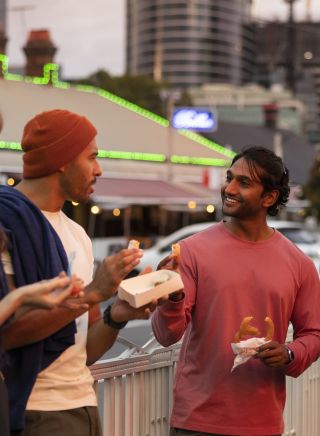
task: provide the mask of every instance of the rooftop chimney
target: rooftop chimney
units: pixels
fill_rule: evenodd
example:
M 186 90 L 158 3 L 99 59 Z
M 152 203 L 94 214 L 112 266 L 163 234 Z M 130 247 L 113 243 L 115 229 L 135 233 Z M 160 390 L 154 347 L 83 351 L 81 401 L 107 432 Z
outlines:
M 6 52 L 6 48 L 7 38 L 6 38 L 4 30 L 2 25 L 0 22 L 0 54 L 5 54 Z M 0 77 L 2 77 L 2 66 L 0 62 Z
M 25 68 L 25 74 L 29 76 L 43 76 L 43 68 L 45 64 L 53 62 L 53 59 L 57 49 L 53 44 L 50 34 L 48 30 L 42 29 L 44 30 L 34 30 L 29 33 L 27 42 L 23 49 L 26 56 L 27 60 Z
M 0 25 L 0 54 L 5 54 L 6 50 L 5 48 L 6 48 L 7 39 L 5 35 L 4 27 L 3 26 L 1 22 Z

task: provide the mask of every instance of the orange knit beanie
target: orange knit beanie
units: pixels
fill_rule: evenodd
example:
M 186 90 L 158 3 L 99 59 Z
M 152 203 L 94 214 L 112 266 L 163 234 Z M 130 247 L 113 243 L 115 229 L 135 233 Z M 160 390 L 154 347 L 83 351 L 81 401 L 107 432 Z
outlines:
M 96 129 L 88 119 L 75 113 L 66 110 L 54 109 L 37 115 L 27 123 L 24 129 L 21 142 L 21 146 L 24 152 L 23 159 L 23 178 L 35 178 L 47 176 L 57 171 L 66 164 L 71 161 L 85 149 L 88 144 L 93 140 L 97 133 Z

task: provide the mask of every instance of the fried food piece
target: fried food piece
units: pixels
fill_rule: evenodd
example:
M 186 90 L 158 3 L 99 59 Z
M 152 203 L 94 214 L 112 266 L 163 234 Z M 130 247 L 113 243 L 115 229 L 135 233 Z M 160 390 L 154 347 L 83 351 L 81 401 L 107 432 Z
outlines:
M 164 283 L 170 279 L 170 276 L 168 274 L 164 273 L 159 277 L 158 277 L 156 281 L 154 282 L 154 286 L 156 286 L 160 285 Z
M 248 316 L 244 318 L 243 318 L 242 322 L 241 322 L 239 330 L 236 332 L 235 337 L 235 342 L 240 342 L 243 337 L 248 336 L 256 336 L 260 334 L 260 331 L 255 327 L 251 325 L 250 324 L 250 323 L 253 318 L 253 316 Z
M 267 333 L 265 337 L 265 338 L 267 341 L 271 341 L 273 339 L 275 327 L 274 329 L 274 323 L 272 319 L 268 316 L 263 320 L 267 323 Z
M 128 246 L 129 249 L 134 248 L 135 248 L 139 249 L 140 245 L 140 242 L 136 240 L 130 240 Z
M 171 253 L 172 257 L 178 259 L 180 256 L 180 247 L 179 243 L 174 243 L 176 244 L 172 244 L 171 249 L 172 250 Z

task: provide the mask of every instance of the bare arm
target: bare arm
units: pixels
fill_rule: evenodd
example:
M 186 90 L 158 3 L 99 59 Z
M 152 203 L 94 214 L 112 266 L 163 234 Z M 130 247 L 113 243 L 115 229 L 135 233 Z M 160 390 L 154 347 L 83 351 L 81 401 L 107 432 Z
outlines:
M 7 350 L 27 345 L 44 339 L 59 330 L 66 325 L 85 312 L 88 309 L 79 309 L 79 310 L 63 308 L 55 308 L 49 312 L 43 309 L 38 309 L 30 311 L 16 319 L 3 330 L 4 346 Z
M 20 305 L 21 304 L 19 300 L 20 298 L 19 296 L 14 294 L 15 293 L 10 293 L 10 294 L 3 298 L 0 303 L 0 325 L 2 325 L 5 321 L 8 318 L 15 312 Z
M 184 271 L 184 282 L 185 288 L 189 291 L 186 297 L 184 294 L 184 290 L 182 289 L 170 295 L 167 301 L 166 301 L 156 309 L 152 319 L 152 327 L 154 335 L 160 344 L 164 346 L 169 346 L 179 341 L 182 337 L 192 316 L 191 314 L 196 292 L 195 289 L 195 282 L 192 275 L 192 271 L 188 268 L 184 267 L 177 259 L 170 255 L 162 260 L 158 266 L 158 269 L 170 269 L 179 272 Z
M 89 329 L 87 343 L 87 364 L 90 365 L 96 361 L 107 351 L 112 347 L 119 333 L 119 330 L 112 328 L 106 324 L 100 319 L 93 324 Z M 118 323 L 135 319 L 148 319 L 151 313 L 155 308 L 157 304 L 156 300 L 149 304 L 140 308 L 135 309 L 126 302 L 117 297 L 112 306 L 111 315 L 112 320 Z
M 81 287 L 80 282 L 75 276 L 72 280 L 62 272 L 60 276 L 49 280 L 46 280 L 14 289 L 15 292 L 11 292 L 0 301 L 0 325 L 13 314 L 17 314 L 18 309 L 22 306 L 26 307 L 25 311 L 34 308 L 42 308 L 51 309 L 67 300 L 71 295 L 75 296 L 81 292 Z
M 120 283 L 123 279 L 135 266 L 139 261 L 142 254 L 140 250 L 134 249 L 127 249 L 105 259 L 99 268 L 94 279 L 85 289 L 85 295 L 76 302 L 78 308 L 56 308 L 49 312 L 44 310 L 32 310 L 10 324 L 4 331 L 4 345 L 6 349 L 21 347 L 37 341 L 42 340 L 59 330 L 81 315 L 87 310 L 102 301 L 110 298 L 116 291 Z

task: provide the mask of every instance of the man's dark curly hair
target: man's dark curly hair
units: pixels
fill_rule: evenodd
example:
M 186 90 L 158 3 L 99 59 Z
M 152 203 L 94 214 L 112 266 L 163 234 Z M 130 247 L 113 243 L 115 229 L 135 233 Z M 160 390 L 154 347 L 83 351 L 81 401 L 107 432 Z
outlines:
M 269 192 L 273 190 L 279 191 L 279 195 L 275 204 L 269 207 L 267 211 L 268 215 L 273 216 L 277 215 L 281 207 L 285 206 L 288 200 L 290 191 L 289 182 L 289 173 L 288 169 L 284 164 L 281 158 L 279 157 L 272 151 L 263 147 L 254 146 L 246 148 L 235 156 L 232 161 L 231 166 L 237 161 L 242 158 L 246 160 L 251 175 L 254 179 L 258 179 L 264 188 L 264 192 Z

